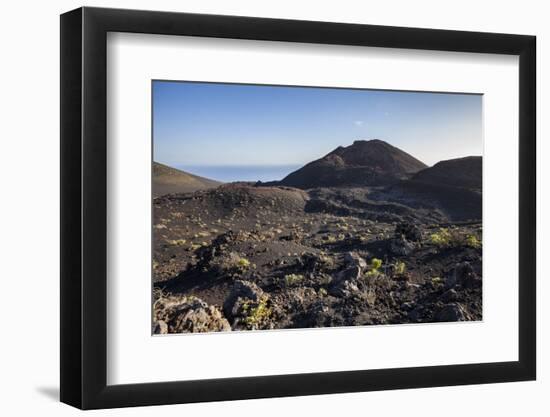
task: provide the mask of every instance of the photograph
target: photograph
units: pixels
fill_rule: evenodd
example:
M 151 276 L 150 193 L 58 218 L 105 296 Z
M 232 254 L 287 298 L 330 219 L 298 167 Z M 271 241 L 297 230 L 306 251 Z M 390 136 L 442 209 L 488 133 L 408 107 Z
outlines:
M 152 85 L 152 334 L 188 333 L 473 321 L 482 321 L 482 213 L 483 95 L 477 94 L 153 80 Z
M 32 21 L 42 34 L 27 33 L 28 47 L 14 44 L 24 64 L 5 68 L 32 73 L 51 40 L 58 49 L 55 65 L 22 83 L 14 82 L 13 107 L 24 109 L 14 131 L 32 138 L 43 151 L 37 152 L 27 139 L 10 140 L 22 150 L 9 153 L 11 184 L 28 197 L 28 203 L 9 191 L 10 223 L 20 240 L 11 240 L 14 279 L 21 276 L 21 265 L 50 263 L 58 269 L 58 285 L 53 285 L 39 272 L 29 305 L 39 306 L 41 322 L 30 333 L 27 326 L 15 326 L 17 351 L 40 342 L 46 349 L 30 367 L 8 366 L 7 381 L 35 385 L 33 396 L 14 394 L 9 409 L 43 409 L 56 393 L 67 413 L 128 407 L 149 416 L 159 405 L 175 415 L 209 401 L 213 414 L 250 414 L 313 413 L 328 415 L 356 409 L 385 413 L 389 398 L 396 413 L 411 415 L 429 402 L 438 417 L 443 409 L 457 416 L 496 413 L 538 415 L 545 402 L 540 377 L 537 344 L 546 337 L 537 319 L 548 303 L 537 303 L 537 271 L 544 260 L 540 245 L 541 155 L 537 150 L 540 37 L 550 33 L 542 15 L 523 5 L 499 12 L 500 23 L 490 18 L 494 8 L 476 11 L 477 20 L 467 8 L 427 15 L 414 6 L 401 21 L 392 5 L 375 11 L 332 4 L 332 10 L 299 6 L 261 11 L 227 3 L 167 10 L 94 7 L 64 6 L 55 32 L 47 11 Z M 29 237 L 59 238 L 59 256 L 41 249 L 30 255 Z M 9 310 L 23 314 L 20 323 L 35 323 L 36 309 L 20 309 L 21 296 Z M 22 233 L 21 224 L 59 225 L 59 231 Z M 31 118 L 22 84 L 43 104 Z M 59 130 L 59 145 L 48 143 L 43 133 L 48 124 Z M 42 209 L 45 194 L 52 197 L 51 223 Z M 467 392 L 472 401 L 456 401 L 457 391 Z M 28 187 L 13 173 L 30 173 Z M 58 191 L 39 184 L 54 181 Z M 43 173 L 58 170 L 51 180 Z

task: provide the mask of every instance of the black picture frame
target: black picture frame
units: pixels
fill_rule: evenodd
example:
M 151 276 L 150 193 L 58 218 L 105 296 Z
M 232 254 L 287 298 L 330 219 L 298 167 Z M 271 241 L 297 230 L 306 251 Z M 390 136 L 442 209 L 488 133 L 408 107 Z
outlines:
M 531 36 L 288 20 L 96 8 L 84 7 L 61 15 L 61 362 L 61 401 L 79 408 L 89 409 L 336 393 L 532 380 L 536 379 L 536 144 L 535 140 L 536 76 L 536 38 Z M 106 40 L 108 32 L 121 32 L 346 45 L 518 55 L 519 59 L 519 315 L 519 361 L 506 362 L 265 376 L 107 386 L 107 316 L 106 307 L 107 181 Z

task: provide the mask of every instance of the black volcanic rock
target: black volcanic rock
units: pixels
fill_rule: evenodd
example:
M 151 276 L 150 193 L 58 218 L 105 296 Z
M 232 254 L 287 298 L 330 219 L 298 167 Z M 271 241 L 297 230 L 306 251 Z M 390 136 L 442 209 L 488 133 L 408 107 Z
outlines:
M 426 168 L 425 164 L 399 149 L 383 141 L 376 139 L 372 140 L 358 140 L 348 147 L 340 146 L 322 158 L 308 164 L 284 178 L 279 184 L 305 189 L 309 188 L 324 187 L 382 185 L 389 185 L 399 180 L 408 178 L 410 175 Z

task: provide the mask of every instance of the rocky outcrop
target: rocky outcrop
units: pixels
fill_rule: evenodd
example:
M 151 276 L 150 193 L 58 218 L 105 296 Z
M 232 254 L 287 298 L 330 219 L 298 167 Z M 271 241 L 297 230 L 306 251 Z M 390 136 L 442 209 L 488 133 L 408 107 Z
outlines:
M 450 271 L 446 278 L 445 283 L 446 288 L 453 288 L 458 285 L 464 288 L 475 288 L 481 286 L 481 279 L 476 273 L 470 263 L 465 261 L 466 262 L 459 263 Z
M 254 283 L 245 281 L 237 280 L 234 284 L 231 291 L 225 301 L 223 307 L 225 315 L 231 320 L 233 330 L 254 330 L 270 328 L 272 312 L 270 300 L 268 295 Z
M 339 297 L 348 297 L 356 295 L 360 295 L 361 291 L 360 288 L 363 284 L 359 282 L 367 266 L 367 262 L 357 254 L 353 252 L 349 252 L 344 255 L 345 268 L 337 274 L 335 281 L 329 290 L 332 295 Z
M 158 334 L 191 332 L 198 333 L 204 332 L 227 331 L 231 330 L 229 323 L 217 308 L 209 304 L 196 297 L 188 296 L 186 297 L 174 297 L 162 298 L 157 301 L 154 306 L 154 317 L 153 332 Z
M 469 316 L 462 305 L 458 303 L 449 303 L 441 308 L 435 315 L 435 320 L 441 322 L 447 322 L 462 321 L 471 320 Z

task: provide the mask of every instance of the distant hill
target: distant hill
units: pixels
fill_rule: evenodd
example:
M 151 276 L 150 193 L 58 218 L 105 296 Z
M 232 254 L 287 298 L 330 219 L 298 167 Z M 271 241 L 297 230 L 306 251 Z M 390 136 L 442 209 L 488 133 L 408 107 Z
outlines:
M 412 180 L 424 183 L 443 185 L 473 189 L 482 189 L 482 156 L 470 156 L 468 157 L 453 159 L 439 162 L 432 167 L 421 171 L 414 175 Z
M 407 204 L 431 205 L 440 209 L 451 219 L 456 221 L 475 220 L 481 220 L 482 216 L 482 156 L 470 156 L 439 162 L 431 167 L 417 173 L 410 179 L 402 181 L 380 192 L 380 198 Z
M 162 164 L 157 162 L 153 162 L 153 196 L 156 197 L 167 194 L 174 193 L 179 193 L 192 192 L 205 189 L 214 188 L 222 184 L 221 182 L 216 181 L 191 174 Z
M 325 156 L 308 164 L 284 178 L 277 184 L 305 189 L 319 187 L 358 186 L 375 185 L 388 185 L 402 179 L 408 178 L 413 174 L 426 168 L 426 165 L 407 153 L 381 140 L 375 139 L 371 140 L 358 140 L 348 147 L 340 146 Z

